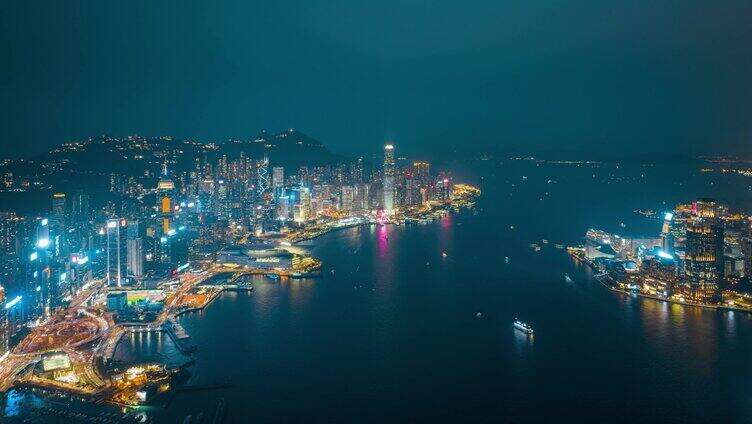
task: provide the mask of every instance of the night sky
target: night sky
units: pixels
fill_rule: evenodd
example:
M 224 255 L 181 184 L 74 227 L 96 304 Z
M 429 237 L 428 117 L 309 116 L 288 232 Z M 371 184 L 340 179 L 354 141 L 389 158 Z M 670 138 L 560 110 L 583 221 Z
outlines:
M 294 127 L 322 141 L 334 152 L 344 154 L 371 152 L 390 139 L 404 152 L 418 154 L 429 149 L 444 151 L 456 146 L 471 150 L 492 146 L 541 152 L 563 150 L 617 155 L 621 152 L 752 153 L 752 2 L 692 0 L 558 1 L 338 0 L 203 2 L 169 1 L 82 2 L 64 1 L 4 3 L 0 18 L 3 63 L 0 67 L 0 156 L 29 156 L 66 141 L 103 133 L 119 136 L 136 133 L 213 140 L 254 137 L 260 130 L 276 131 Z

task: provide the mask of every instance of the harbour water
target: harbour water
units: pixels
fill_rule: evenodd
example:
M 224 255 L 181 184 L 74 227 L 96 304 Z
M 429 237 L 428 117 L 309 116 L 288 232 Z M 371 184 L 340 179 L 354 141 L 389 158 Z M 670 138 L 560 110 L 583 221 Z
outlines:
M 483 191 L 475 207 L 427 224 L 356 227 L 333 232 L 316 239 L 309 251 L 325 262 L 322 278 L 274 281 L 258 277 L 253 292 L 226 292 L 203 311 L 185 314 L 178 319 L 198 346 L 189 385 L 229 385 L 215 390 L 175 393 L 166 404 L 147 411 L 159 422 L 181 422 L 188 415 L 211 416 L 221 399 L 226 407 L 227 422 L 419 422 L 431 420 L 466 422 L 743 422 L 752 420 L 752 315 L 682 306 L 612 292 L 591 279 L 590 271 L 572 261 L 556 244 L 578 244 L 589 226 L 633 235 L 658 233 L 660 222 L 632 212 L 636 209 L 671 208 L 677 202 L 712 195 L 736 207 L 751 210 L 750 180 L 734 174 L 700 173 L 698 166 L 658 167 L 485 161 L 456 169 L 455 178 L 478 184 Z M 145 336 L 121 343 L 116 355 L 124 361 L 152 360 L 179 361 L 181 356 L 167 337 Z M 511 326 L 515 316 L 531 325 L 536 332 L 531 338 Z M 539 243 L 540 251 L 529 248 L 531 243 Z

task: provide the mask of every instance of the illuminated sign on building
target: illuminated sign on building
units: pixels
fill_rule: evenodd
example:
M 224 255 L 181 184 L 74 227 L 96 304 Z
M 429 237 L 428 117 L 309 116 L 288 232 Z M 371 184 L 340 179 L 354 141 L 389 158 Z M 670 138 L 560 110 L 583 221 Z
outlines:
M 268 258 L 258 258 L 257 257 L 256 262 L 263 263 L 278 263 L 280 262 L 280 258 L 274 257 L 270 257 Z

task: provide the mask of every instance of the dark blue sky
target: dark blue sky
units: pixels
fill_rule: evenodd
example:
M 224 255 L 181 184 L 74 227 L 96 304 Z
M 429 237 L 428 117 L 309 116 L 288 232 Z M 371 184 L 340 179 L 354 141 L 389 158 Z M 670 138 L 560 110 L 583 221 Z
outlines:
M 372 152 L 388 138 L 409 154 L 456 146 L 492 145 L 536 151 L 593 149 L 614 155 L 621 151 L 679 151 L 690 154 L 730 151 L 752 154 L 752 1 L 569 0 L 375 1 L 338 0 L 205 2 L 167 1 L 85 2 L 65 1 L 5 3 L 0 19 L 4 61 L 0 69 L 0 155 L 25 156 L 69 140 L 102 133 L 116 134 L 172 135 L 210 140 L 251 137 L 262 129 L 279 130 L 293 126 L 324 142 L 338 154 Z

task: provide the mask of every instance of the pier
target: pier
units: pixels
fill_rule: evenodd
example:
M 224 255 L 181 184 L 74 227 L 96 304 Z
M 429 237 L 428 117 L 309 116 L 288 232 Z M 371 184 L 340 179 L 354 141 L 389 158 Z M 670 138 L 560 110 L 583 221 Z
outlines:
M 184 328 L 173 318 L 171 318 L 161 327 L 173 340 L 180 351 L 184 353 L 188 353 L 197 350 L 197 348 L 192 342 L 190 336 Z

